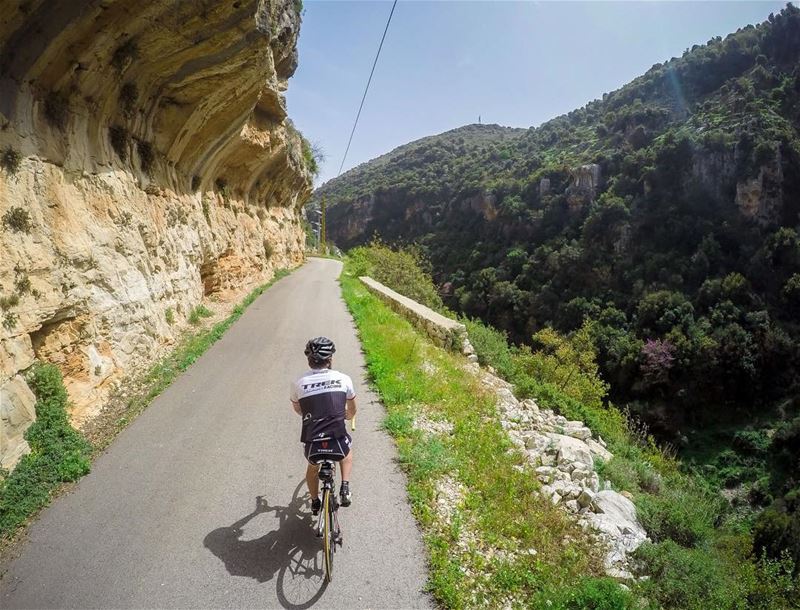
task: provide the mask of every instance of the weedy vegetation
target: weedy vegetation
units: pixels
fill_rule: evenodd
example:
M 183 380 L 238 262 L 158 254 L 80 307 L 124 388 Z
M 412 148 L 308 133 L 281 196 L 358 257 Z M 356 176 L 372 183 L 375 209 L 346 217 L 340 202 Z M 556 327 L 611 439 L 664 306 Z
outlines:
M 0 156 L 0 165 L 8 174 L 13 175 L 18 171 L 22 161 L 22 157 L 21 153 L 11 146 L 7 146 Z
M 10 209 L 3 215 L 3 226 L 15 232 L 29 233 L 32 227 L 32 223 L 30 215 L 27 210 L 17 206 Z
M 2 326 L 3 324 L 4 329 L 10 332 L 16 327 L 18 320 L 18 315 L 14 312 L 10 311 L 6 311 L 3 315 Z
M 36 396 L 36 420 L 24 434 L 31 448 L 31 453 L 23 457 L 11 474 L 0 482 L 0 537 L 8 538 L 33 515 L 48 503 L 52 494 L 61 483 L 76 480 L 90 471 L 91 446 L 69 423 L 67 415 L 67 395 L 59 369 L 51 364 L 37 364 L 26 377 Z
M 205 305 L 201 304 L 191 310 L 188 320 L 192 325 L 198 325 L 203 317 L 204 318 L 211 317 L 213 314 Z
M 14 282 L 15 288 L 18 294 L 23 295 L 27 293 L 31 292 L 32 286 L 29 276 L 25 271 L 19 271 L 15 273 L 15 278 Z
M 9 296 L 5 297 L 0 297 L 0 309 L 8 310 L 9 309 L 16 306 L 19 302 L 19 296 L 15 293 Z

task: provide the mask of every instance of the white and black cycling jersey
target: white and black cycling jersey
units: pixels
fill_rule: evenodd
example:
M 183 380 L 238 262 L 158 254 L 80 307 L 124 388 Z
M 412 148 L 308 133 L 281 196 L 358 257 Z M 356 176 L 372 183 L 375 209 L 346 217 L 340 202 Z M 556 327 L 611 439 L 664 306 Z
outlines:
M 355 392 L 351 377 L 338 371 L 329 369 L 310 369 L 291 385 L 290 398 L 292 402 L 300 405 L 302 420 L 301 442 L 307 443 L 311 441 L 342 438 L 347 435 L 345 424 L 345 409 L 347 400 L 355 398 Z

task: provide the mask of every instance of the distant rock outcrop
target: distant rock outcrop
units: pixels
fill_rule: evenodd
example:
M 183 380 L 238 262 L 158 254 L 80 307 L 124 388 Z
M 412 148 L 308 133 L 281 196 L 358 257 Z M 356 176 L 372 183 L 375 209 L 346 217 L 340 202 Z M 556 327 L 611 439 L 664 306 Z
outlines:
M 783 165 L 780 144 L 776 142 L 774 153 L 771 159 L 760 167 L 756 177 L 738 182 L 736 186 L 736 203 L 742 215 L 763 224 L 775 223 L 779 221 L 783 208 Z
M 571 210 L 575 211 L 592 202 L 595 198 L 600 187 L 601 171 L 600 165 L 596 164 L 587 164 L 578 167 L 571 170 L 571 183 L 566 192 L 568 206 Z
M 0 26 L 0 368 L 0 459 L 4 468 L 13 465 L 25 449 L 21 434 L 33 418 L 28 389 L 21 374 L 37 357 L 60 366 L 74 408 L 71 415 L 77 425 L 93 415 L 117 379 L 138 362 L 147 362 L 159 347 L 173 341 L 192 310 L 204 298 L 212 293 L 225 300 L 227 291 L 267 280 L 277 268 L 298 264 L 303 257 L 302 205 L 309 195 L 312 181 L 303 159 L 301 138 L 288 120 L 282 92 L 297 63 L 296 41 L 300 21 L 295 1 L 287 0 L 246 0 L 232 3 L 182 2 L 175 0 L 92 0 L 57 3 L 31 0 L 4 2 Z

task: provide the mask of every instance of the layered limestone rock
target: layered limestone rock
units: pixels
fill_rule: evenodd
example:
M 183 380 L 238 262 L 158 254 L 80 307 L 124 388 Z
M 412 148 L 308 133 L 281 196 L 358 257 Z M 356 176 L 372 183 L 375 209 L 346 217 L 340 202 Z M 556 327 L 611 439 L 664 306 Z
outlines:
M 222 299 L 271 277 L 276 269 L 297 265 L 303 258 L 302 205 L 310 194 L 311 178 L 305 166 L 301 138 L 288 121 L 282 92 L 295 68 L 299 16 L 292 0 L 256 0 L 231 2 L 163 0 L 92 0 L 54 3 L 43 0 L 5 1 L 0 21 L 0 416 L 0 460 L 6 469 L 26 450 L 22 436 L 33 417 L 29 390 L 21 374 L 38 358 L 60 366 L 73 404 L 72 421 L 78 425 L 97 412 L 112 385 L 135 364 L 146 360 L 178 336 L 193 308 L 206 296 Z

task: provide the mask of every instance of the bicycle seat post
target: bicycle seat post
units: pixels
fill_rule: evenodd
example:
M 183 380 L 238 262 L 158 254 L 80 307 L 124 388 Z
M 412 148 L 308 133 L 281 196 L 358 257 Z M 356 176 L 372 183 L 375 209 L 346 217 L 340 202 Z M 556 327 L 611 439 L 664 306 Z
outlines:
M 318 477 L 324 484 L 331 485 L 334 479 L 335 473 L 335 464 L 329 460 L 325 460 L 320 462 L 320 466 L 318 474 Z

